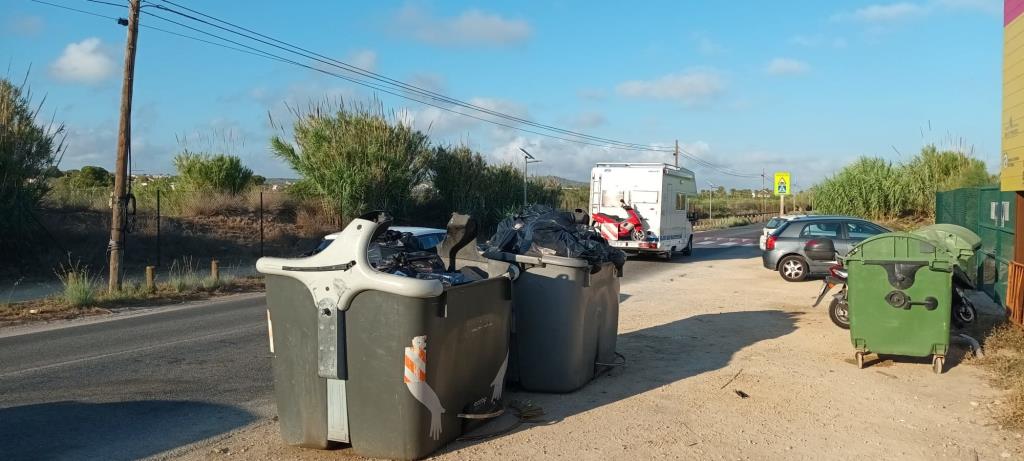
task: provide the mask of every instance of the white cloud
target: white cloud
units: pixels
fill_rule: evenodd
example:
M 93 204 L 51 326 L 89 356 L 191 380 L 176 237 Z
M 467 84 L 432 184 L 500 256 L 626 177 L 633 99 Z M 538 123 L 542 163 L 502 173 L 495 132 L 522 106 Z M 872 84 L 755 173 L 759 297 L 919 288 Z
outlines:
M 457 46 L 488 45 L 497 46 L 514 44 L 527 40 L 533 32 L 526 20 L 504 18 L 499 15 L 475 9 L 465 11 L 457 16 L 448 18 L 434 17 L 430 13 L 412 5 L 406 5 L 396 13 L 394 19 L 396 30 L 410 35 L 417 40 L 436 45 Z
M 821 35 L 796 35 L 789 38 L 789 43 L 797 46 L 809 48 L 816 48 L 822 46 L 830 46 L 834 48 L 845 48 L 848 44 L 846 39 L 842 37 L 835 37 L 830 39 Z
M 115 68 L 114 61 L 111 57 L 98 38 L 92 37 L 77 43 L 72 43 L 66 46 L 62 55 L 50 65 L 50 74 L 59 80 L 92 84 L 98 83 L 110 76 Z
M 713 70 L 699 69 L 693 69 L 682 72 L 667 75 L 650 80 L 634 80 L 623 82 L 617 86 L 617 91 L 624 96 L 676 100 L 688 105 L 693 105 L 705 102 L 719 95 L 725 91 L 726 85 L 723 77 Z
M 627 151 L 573 143 L 552 139 L 517 134 L 502 140 L 496 140 L 492 148 L 485 151 L 486 158 L 492 163 L 511 163 L 518 166 L 522 166 L 522 155 L 519 148 L 524 148 L 542 162 L 530 166 L 530 176 L 553 175 L 581 181 L 587 181 L 591 168 L 598 162 L 623 162 L 672 163 L 672 153 Z
M 475 97 L 468 101 L 470 104 L 484 108 L 492 111 L 499 112 L 521 118 L 529 118 L 528 109 L 523 105 L 513 101 L 497 98 Z
M 39 34 L 42 30 L 44 26 L 43 18 L 36 16 L 18 16 L 10 18 L 6 21 L 7 29 L 15 34 L 25 36 L 34 36 Z
M 373 71 L 376 69 L 377 55 L 373 50 L 361 50 L 351 54 L 346 61 L 352 65 L 368 71 Z
M 593 129 L 603 125 L 607 122 L 607 119 L 603 113 L 591 111 L 585 111 L 574 116 L 567 120 L 568 124 L 574 129 L 581 130 Z
M 700 54 L 709 56 L 716 55 L 724 51 L 724 47 L 715 41 L 707 35 L 703 33 L 693 33 L 693 38 L 696 43 L 696 49 Z
M 398 118 L 402 123 L 429 134 L 443 141 L 452 141 L 452 137 L 459 138 L 465 142 L 471 134 L 487 133 L 491 135 L 504 135 L 516 131 L 510 128 L 487 124 L 479 120 L 435 107 L 428 106 L 416 108 L 404 108 L 396 112 Z M 526 107 L 516 102 L 497 98 L 475 97 L 466 101 L 470 104 L 489 110 L 529 120 L 530 116 Z M 455 108 L 459 112 L 470 113 L 476 116 L 495 120 L 501 123 L 516 126 L 517 122 L 499 118 L 462 108 Z
M 444 77 L 438 74 L 426 72 L 413 74 L 410 79 L 410 83 L 418 87 L 434 92 L 443 93 L 446 87 L 446 83 Z
M 585 88 L 578 91 L 577 93 L 577 97 L 585 101 L 593 101 L 598 102 L 606 100 L 608 95 L 606 90 L 597 88 Z
M 765 66 L 765 72 L 771 75 L 796 75 L 805 73 L 809 71 L 809 65 L 805 62 L 789 58 L 774 58 Z
M 889 23 L 923 15 L 928 12 L 928 8 L 919 4 L 907 2 L 897 2 L 899 3 L 881 4 L 873 4 L 848 12 L 842 12 L 833 16 L 833 20 L 843 21 L 848 20 L 866 23 Z

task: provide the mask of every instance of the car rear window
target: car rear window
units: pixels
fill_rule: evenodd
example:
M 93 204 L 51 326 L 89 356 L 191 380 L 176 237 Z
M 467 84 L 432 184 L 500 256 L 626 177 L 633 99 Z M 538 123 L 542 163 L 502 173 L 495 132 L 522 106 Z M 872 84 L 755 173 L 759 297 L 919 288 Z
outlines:
M 888 232 L 879 226 L 867 222 L 854 221 L 846 223 L 847 229 L 847 238 L 856 240 L 861 239 L 865 239 L 872 236 Z
M 776 217 L 775 218 L 771 218 L 765 226 L 765 227 L 769 229 L 773 229 L 777 228 L 780 224 L 784 222 L 784 220 L 780 218 Z
M 800 237 L 819 237 L 838 238 L 840 234 L 840 222 L 820 222 L 818 223 L 809 223 L 804 226 L 800 233 Z

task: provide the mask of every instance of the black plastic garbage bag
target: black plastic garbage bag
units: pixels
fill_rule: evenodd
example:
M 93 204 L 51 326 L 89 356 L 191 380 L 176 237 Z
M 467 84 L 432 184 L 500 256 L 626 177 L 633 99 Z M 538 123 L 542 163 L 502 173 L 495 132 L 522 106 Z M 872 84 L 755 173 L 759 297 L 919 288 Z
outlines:
M 610 246 L 600 234 L 588 226 L 588 216 L 583 213 L 560 212 L 546 205 L 532 205 L 524 209 L 518 214 L 505 219 L 498 224 L 496 232 L 488 242 L 484 255 L 499 260 L 501 252 L 533 256 L 551 255 L 583 259 L 595 266 L 605 262 L 612 262 L 620 272 L 625 262 L 625 254 L 620 250 Z

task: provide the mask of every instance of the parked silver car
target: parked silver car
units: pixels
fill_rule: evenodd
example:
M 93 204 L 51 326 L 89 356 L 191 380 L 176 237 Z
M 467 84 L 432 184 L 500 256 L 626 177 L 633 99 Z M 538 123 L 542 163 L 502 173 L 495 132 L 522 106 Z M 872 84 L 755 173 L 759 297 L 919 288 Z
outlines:
M 799 218 L 808 216 L 804 214 L 797 214 L 795 215 L 784 215 L 771 218 L 762 229 L 762 232 L 759 238 L 759 247 L 761 251 L 765 251 L 765 246 L 768 236 L 784 223 Z
M 807 242 L 816 238 L 827 238 L 833 240 L 838 254 L 843 257 L 859 242 L 874 235 L 889 232 L 886 228 L 861 218 L 838 216 L 809 216 L 790 220 L 782 224 L 766 238 L 762 259 L 765 268 L 778 271 L 784 280 L 794 282 L 803 280 L 810 275 L 825 275 L 832 263 L 827 261 L 813 261 L 804 254 L 804 247 Z

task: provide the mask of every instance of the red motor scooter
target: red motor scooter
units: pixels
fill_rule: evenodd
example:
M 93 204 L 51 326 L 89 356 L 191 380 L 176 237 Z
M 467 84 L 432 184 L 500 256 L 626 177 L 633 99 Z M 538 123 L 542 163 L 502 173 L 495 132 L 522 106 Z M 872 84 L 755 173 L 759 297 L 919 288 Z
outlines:
M 608 240 L 628 240 L 630 239 L 640 241 L 645 238 L 645 234 L 641 218 L 632 207 L 620 199 L 621 207 L 626 210 L 628 217 L 624 218 L 603 213 L 595 213 L 592 217 L 594 227 Z

